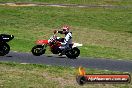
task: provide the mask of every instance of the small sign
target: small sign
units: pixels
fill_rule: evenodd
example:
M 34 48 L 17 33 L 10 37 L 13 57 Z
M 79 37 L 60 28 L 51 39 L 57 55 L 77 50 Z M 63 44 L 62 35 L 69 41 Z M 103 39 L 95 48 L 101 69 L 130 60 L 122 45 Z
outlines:
M 86 74 L 85 70 L 83 69 L 85 68 L 79 67 L 79 73 L 76 78 L 77 83 L 80 85 L 82 85 L 86 83 L 106 83 L 104 84 L 109 83 L 130 83 L 131 82 L 131 78 L 130 74 Z

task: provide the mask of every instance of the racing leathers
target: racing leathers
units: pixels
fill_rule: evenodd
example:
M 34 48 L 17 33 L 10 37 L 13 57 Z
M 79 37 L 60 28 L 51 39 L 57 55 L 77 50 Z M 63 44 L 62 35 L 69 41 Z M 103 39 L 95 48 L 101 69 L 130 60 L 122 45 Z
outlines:
M 72 32 L 67 32 L 66 34 L 65 32 L 65 37 L 63 42 L 61 42 L 61 46 L 59 47 L 62 51 L 63 48 L 65 50 L 67 48 L 71 48 L 72 42 Z M 58 31 L 58 33 L 62 34 L 62 31 Z

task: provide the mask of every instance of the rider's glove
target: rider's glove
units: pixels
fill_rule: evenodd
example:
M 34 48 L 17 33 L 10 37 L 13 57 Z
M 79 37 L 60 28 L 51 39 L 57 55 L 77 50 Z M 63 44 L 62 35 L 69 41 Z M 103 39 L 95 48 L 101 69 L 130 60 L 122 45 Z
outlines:
M 54 30 L 53 33 L 55 34 L 59 31 L 56 30 Z
M 56 43 L 57 46 L 61 46 L 61 44 L 58 40 Z

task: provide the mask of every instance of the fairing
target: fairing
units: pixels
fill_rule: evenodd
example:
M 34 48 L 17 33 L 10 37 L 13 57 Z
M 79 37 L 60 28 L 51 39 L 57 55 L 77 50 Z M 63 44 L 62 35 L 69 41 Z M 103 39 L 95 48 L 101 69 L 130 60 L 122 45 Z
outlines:
M 36 43 L 37 44 L 41 45 L 46 44 L 48 44 L 48 40 L 37 40 Z

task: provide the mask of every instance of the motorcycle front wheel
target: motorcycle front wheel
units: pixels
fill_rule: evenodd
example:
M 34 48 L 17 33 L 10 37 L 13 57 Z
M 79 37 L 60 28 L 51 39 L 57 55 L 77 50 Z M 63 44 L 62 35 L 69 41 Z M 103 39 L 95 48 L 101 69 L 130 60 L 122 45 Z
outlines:
M 10 49 L 10 46 L 6 43 L 0 43 L 0 56 L 3 56 L 9 53 Z
M 31 51 L 33 55 L 38 56 L 39 56 L 45 53 L 46 49 L 42 49 L 45 47 L 41 45 L 37 45 L 33 47 Z
M 77 59 L 75 58 L 78 57 L 80 54 L 80 50 L 76 47 L 75 47 L 71 49 L 66 51 L 65 55 L 69 58 L 73 59 Z

